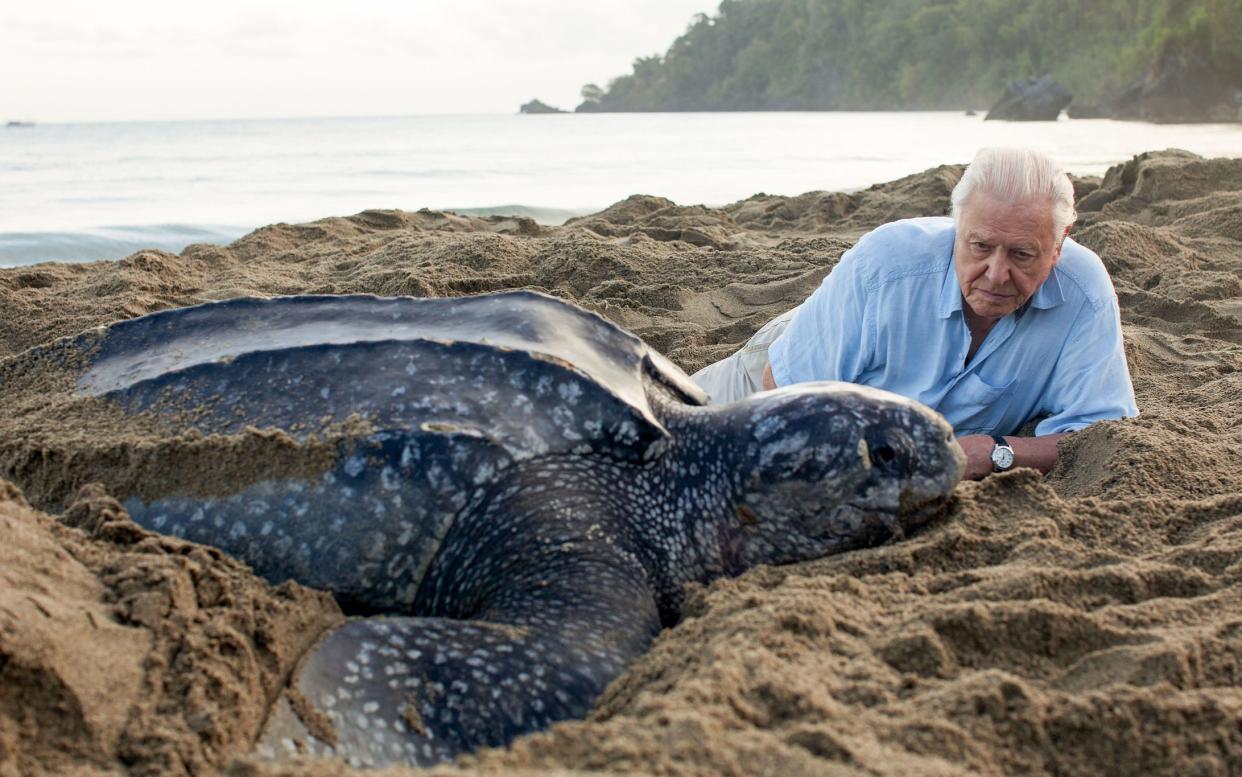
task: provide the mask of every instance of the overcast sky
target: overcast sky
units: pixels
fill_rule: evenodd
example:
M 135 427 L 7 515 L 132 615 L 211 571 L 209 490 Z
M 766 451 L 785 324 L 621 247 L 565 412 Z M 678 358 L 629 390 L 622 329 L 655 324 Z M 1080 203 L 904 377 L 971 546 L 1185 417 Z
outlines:
M 40 3 L 3 3 L 0 13 L 0 120 L 72 121 L 515 112 L 520 104 L 535 97 L 568 110 L 577 104 L 580 86 L 628 73 L 635 57 L 664 52 L 698 12 L 714 13 L 718 0 L 357 0 L 348 5 L 337 0 L 216 0 L 191 4 L 154 0 L 60 0 Z

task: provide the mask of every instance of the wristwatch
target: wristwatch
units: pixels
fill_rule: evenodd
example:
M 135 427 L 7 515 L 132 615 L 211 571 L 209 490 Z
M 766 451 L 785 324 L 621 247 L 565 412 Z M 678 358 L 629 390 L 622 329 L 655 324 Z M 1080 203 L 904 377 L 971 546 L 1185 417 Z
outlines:
M 1013 448 L 1007 443 L 1003 436 L 996 435 L 991 435 L 996 444 L 991 453 L 991 458 L 994 472 L 1002 472 L 1008 470 L 1013 467 L 1015 459 Z

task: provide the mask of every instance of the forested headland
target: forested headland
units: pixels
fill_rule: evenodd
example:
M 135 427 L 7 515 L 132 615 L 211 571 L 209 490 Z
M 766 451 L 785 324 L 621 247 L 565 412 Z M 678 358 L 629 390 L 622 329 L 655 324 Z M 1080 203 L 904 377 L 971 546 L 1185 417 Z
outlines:
M 605 87 L 584 86 L 581 110 L 627 111 L 945 109 L 984 108 L 999 96 L 1007 81 L 1048 73 L 1074 93 L 1076 103 L 1108 104 L 1144 78 L 1177 82 L 1165 86 L 1176 92 L 1208 80 L 1215 101 L 1240 99 L 1230 91 L 1242 89 L 1242 0 L 1028 0 L 1018 3 L 1007 0 L 723 0 L 715 15 L 699 14 L 664 54 L 638 58 L 631 73 L 616 78 Z

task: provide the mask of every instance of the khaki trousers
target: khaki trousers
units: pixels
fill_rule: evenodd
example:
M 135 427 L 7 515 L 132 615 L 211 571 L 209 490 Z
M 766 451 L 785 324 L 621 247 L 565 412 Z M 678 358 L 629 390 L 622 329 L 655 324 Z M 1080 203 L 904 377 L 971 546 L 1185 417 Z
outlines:
M 755 333 L 742 348 L 733 354 L 698 371 L 691 377 L 711 398 L 711 404 L 724 404 L 735 401 L 762 390 L 762 376 L 768 360 L 768 348 L 785 330 L 797 309 L 794 308 L 768 322 Z

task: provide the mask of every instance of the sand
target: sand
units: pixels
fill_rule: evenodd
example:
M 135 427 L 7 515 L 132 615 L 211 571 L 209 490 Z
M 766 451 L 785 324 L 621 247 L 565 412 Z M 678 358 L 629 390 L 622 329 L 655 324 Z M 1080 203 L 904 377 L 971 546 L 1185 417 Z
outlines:
M 1082 217 L 1073 235 L 1104 258 L 1120 298 L 1127 350 L 1142 416 L 1098 425 L 1068 438 L 1049 477 L 1025 469 L 960 486 L 954 511 L 904 542 L 793 566 L 761 569 L 690 592 L 685 617 L 604 694 L 592 715 L 437 771 L 474 774 L 849 775 L 1228 775 L 1242 772 L 1242 462 L 1242 160 L 1205 160 L 1179 151 L 1143 154 L 1097 180 L 1077 180 Z M 219 552 L 139 530 L 114 500 L 156 470 L 164 480 L 189 479 L 201 467 L 311 467 L 286 441 L 260 432 L 224 451 L 190 435 L 160 449 L 107 408 L 56 394 L 64 375 L 9 372 L 0 401 L 0 611 L 0 775 L 91 774 L 352 775 L 335 761 L 269 766 L 246 757 L 274 695 L 308 645 L 343 618 L 330 596 L 291 584 L 271 587 Z M 193 245 L 179 255 L 146 250 L 118 262 L 0 270 L 0 359 L 100 324 L 173 306 L 246 294 L 339 293 L 454 295 L 512 288 L 537 288 L 574 300 L 637 332 L 689 372 L 732 351 L 762 323 L 804 299 L 863 230 L 893 218 L 942 213 L 961 168 L 948 165 L 861 192 L 754 197 L 724 208 L 682 207 L 658 197 L 636 196 L 559 228 L 513 219 L 388 210 L 261 229 L 228 246 Z M 113 493 L 89 483 L 103 468 Z

